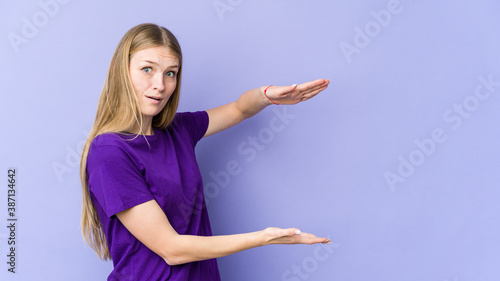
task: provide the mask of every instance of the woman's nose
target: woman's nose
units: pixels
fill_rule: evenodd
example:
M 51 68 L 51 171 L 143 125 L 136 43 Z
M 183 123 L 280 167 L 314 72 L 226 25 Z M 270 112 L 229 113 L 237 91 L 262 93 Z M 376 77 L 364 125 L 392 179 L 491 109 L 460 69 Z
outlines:
M 153 89 L 158 90 L 160 92 L 162 92 L 164 89 L 164 80 L 163 75 L 159 74 L 161 75 L 155 75 L 153 79 Z

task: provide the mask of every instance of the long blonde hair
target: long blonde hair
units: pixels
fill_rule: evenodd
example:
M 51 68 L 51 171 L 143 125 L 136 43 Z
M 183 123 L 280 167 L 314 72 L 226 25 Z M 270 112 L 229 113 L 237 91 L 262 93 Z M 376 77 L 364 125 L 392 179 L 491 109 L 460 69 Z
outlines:
M 178 106 L 182 65 L 182 55 L 180 46 L 174 35 L 168 30 L 155 24 L 147 23 L 138 25 L 129 30 L 121 39 L 113 55 L 105 82 L 99 101 L 94 124 L 83 149 L 80 165 L 80 174 L 83 190 L 83 196 L 81 224 L 83 237 L 101 259 L 106 260 L 111 259 L 105 236 L 101 226 L 97 212 L 90 196 L 88 185 L 88 177 L 86 171 L 87 159 L 90 146 L 95 137 L 101 134 L 110 132 L 121 133 L 131 132 L 136 127 L 142 128 L 142 116 L 137 98 L 130 78 L 129 69 L 130 58 L 136 52 L 147 48 L 163 46 L 176 54 L 179 60 L 179 70 L 177 76 L 177 86 L 163 110 L 153 117 L 152 123 L 153 127 L 165 129 L 173 119 Z

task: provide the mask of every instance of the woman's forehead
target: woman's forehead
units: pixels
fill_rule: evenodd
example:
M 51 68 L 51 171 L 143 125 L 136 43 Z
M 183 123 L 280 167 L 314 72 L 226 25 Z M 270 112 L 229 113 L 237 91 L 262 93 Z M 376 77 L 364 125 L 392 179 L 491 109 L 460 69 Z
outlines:
M 152 61 L 158 63 L 163 62 L 174 63 L 179 64 L 179 59 L 177 54 L 168 47 L 160 46 L 152 47 L 143 49 L 136 52 L 131 56 L 131 62 L 134 61 L 138 62 L 147 60 Z

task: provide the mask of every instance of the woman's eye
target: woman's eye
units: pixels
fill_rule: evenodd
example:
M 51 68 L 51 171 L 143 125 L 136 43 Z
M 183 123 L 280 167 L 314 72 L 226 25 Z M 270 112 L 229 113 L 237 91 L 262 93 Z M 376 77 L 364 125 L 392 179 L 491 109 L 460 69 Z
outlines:
M 142 70 L 146 73 L 151 73 L 152 72 L 152 68 L 150 67 L 144 67 Z
M 176 73 L 173 71 L 168 71 L 166 74 L 166 76 L 171 77 L 175 77 Z

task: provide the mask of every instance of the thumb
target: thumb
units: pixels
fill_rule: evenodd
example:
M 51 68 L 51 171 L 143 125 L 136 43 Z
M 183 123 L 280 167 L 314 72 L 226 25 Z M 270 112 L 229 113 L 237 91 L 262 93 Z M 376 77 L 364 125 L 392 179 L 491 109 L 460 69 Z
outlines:
M 295 90 L 298 86 L 297 84 L 292 84 L 294 85 L 286 86 L 282 87 L 286 89 L 285 92 L 285 93 L 289 93 Z
M 269 86 L 264 90 L 264 94 L 269 98 L 274 99 L 279 99 L 281 98 L 288 93 L 289 93 L 295 90 L 298 86 L 297 84 L 292 84 L 294 85 L 284 86 L 279 86 L 273 85 Z
M 294 228 L 288 228 L 290 229 L 286 229 L 285 232 L 286 234 L 283 236 L 287 236 L 300 235 L 302 233 L 300 229 Z

